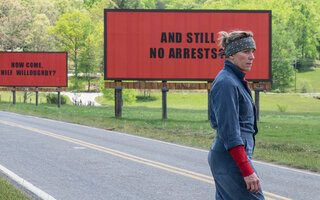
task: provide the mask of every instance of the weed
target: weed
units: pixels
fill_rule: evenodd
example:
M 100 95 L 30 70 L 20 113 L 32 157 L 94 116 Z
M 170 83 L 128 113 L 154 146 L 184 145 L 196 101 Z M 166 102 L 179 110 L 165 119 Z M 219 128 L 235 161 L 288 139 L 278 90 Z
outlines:
M 288 106 L 286 105 L 281 105 L 277 104 L 278 110 L 282 113 L 286 112 Z

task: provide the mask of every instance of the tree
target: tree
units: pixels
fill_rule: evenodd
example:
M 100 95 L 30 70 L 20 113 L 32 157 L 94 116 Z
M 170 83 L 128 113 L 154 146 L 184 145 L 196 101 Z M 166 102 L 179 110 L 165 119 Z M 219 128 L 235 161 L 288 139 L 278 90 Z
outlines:
M 79 56 L 80 52 L 85 49 L 85 42 L 87 38 L 92 32 L 94 30 L 94 26 L 91 21 L 89 17 L 85 13 L 85 11 L 76 11 L 72 13 L 66 13 L 60 16 L 57 22 L 56 21 L 56 26 L 54 26 L 49 29 L 49 33 L 54 34 L 58 40 L 57 44 L 61 47 L 61 50 L 68 52 L 69 57 L 72 61 L 74 65 L 74 73 L 76 80 L 78 77 L 78 68 Z
M 272 65 L 272 89 L 278 89 L 283 93 L 287 87 L 291 85 L 293 81 L 294 69 L 294 63 L 296 55 L 296 47 L 295 42 L 296 34 L 294 30 L 289 26 L 290 18 L 293 14 L 292 7 L 289 1 L 282 0 L 278 1 L 273 1 L 269 9 L 273 10 L 272 17 Z
M 152 9 L 156 8 L 156 2 L 153 0 L 113 0 L 113 1 L 116 5 L 115 9 L 116 8 L 121 9 Z
M 118 8 L 118 6 L 114 1 L 110 0 L 102 0 L 98 1 L 95 1 L 95 2 L 88 11 L 89 11 L 92 22 L 95 24 L 99 23 L 104 22 L 104 15 L 103 8 L 108 9 Z
M 293 79 L 294 72 L 293 67 L 294 62 L 295 48 L 293 40 L 288 39 L 293 37 L 287 29 L 279 24 L 277 28 L 273 29 L 273 36 L 278 35 L 282 37 L 273 37 L 272 45 L 273 49 L 272 51 L 273 55 L 272 60 L 272 76 L 273 86 L 272 84 L 273 89 L 278 89 L 282 92 L 284 92 L 286 87 L 287 87 L 292 83 Z
M 34 21 L 32 24 L 32 28 L 30 31 L 29 35 L 26 37 L 25 42 L 26 50 L 35 51 L 49 51 L 53 49 L 53 43 L 54 39 L 51 35 L 47 33 L 47 30 L 50 26 L 50 22 L 46 15 L 44 14 L 37 14 L 34 19 Z
M 29 1 L 24 1 L 23 6 L 27 8 L 31 14 L 33 19 L 32 21 L 34 21 L 38 14 L 39 15 L 46 15 L 47 19 L 49 20 L 50 24 L 54 24 L 57 19 L 57 18 L 60 13 L 59 14 L 57 7 L 56 9 L 54 2 L 57 0 L 27 0 Z M 31 27 L 33 26 L 32 24 Z
M 289 25 L 295 32 L 295 45 L 297 50 L 296 55 L 298 59 L 298 63 L 297 68 L 300 69 L 312 66 L 314 60 L 319 58 L 319 53 L 317 47 L 319 46 L 319 42 L 317 37 L 319 36 L 319 31 L 318 27 L 319 22 L 317 17 L 317 13 L 315 10 L 315 2 L 309 1 L 311 2 L 305 3 L 304 1 L 296 0 L 292 0 L 293 11 L 289 21 Z
M 83 7 L 84 9 L 84 4 L 83 0 L 71 0 L 73 1 L 67 0 L 51 0 L 54 2 L 54 6 L 55 10 L 57 10 L 60 15 L 62 15 L 66 13 L 71 13 L 77 11 L 82 11 Z
M 80 71 L 84 73 L 84 77 L 86 80 L 88 84 L 88 92 L 90 92 L 91 83 L 91 79 L 94 72 L 97 72 L 98 61 L 96 60 L 98 59 L 97 56 L 98 55 L 96 51 L 97 51 L 99 44 L 96 36 L 98 35 L 94 34 L 90 34 L 87 38 L 85 42 L 85 44 L 86 48 L 80 54 L 80 60 L 79 65 Z
M 295 28 L 297 37 L 296 38 L 296 46 L 299 51 L 301 58 L 318 58 L 317 46 L 319 45 L 317 39 L 318 34 L 317 33 L 319 26 L 319 22 L 317 16 L 317 10 L 315 2 L 311 1 L 307 3 L 304 1 L 299 0 L 297 6 L 296 4 L 293 10 L 293 17 L 292 15 L 293 20 L 290 25 L 291 25 Z
M 92 8 L 93 5 L 98 2 L 101 2 L 101 0 L 84 0 L 84 2 L 83 2 L 85 7 L 88 8 Z
M 169 9 L 193 9 L 202 8 L 203 6 L 203 0 L 198 1 L 192 0 L 177 0 L 173 1 L 169 0 L 162 0 L 162 3 L 164 3 L 166 8 Z
M 142 8 L 147 9 L 155 9 L 156 7 L 157 2 L 154 0 L 141 0 Z
M 22 50 L 24 49 L 24 41 L 29 32 L 29 28 L 31 16 L 27 9 L 20 4 L 18 0 L 4 0 L 0 2 L 0 38 L 1 46 L 3 50 L 8 50 L 12 51 L 17 49 Z

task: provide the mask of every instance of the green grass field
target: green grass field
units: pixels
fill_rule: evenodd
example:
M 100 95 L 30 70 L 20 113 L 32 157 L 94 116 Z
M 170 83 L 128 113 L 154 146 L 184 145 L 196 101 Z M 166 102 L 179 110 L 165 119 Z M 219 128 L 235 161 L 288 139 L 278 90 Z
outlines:
M 7 91 L 5 92 L 1 91 L 3 92 L 0 92 L 0 102 L 13 102 L 13 97 L 12 92 Z M 28 95 L 26 103 L 30 103 L 35 104 L 36 99 L 34 91 L 33 93 L 29 92 Z M 18 91 L 16 93 L 16 103 L 23 103 L 24 100 L 23 95 L 25 93 Z M 46 95 L 44 93 L 40 93 L 39 91 L 39 98 L 38 100 L 39 104 L 46 103 Z
M 0 94 L 0 102 L 13 102 L 13 95 L 11 91 L 1 91 Z M 36 102 L 36 97 L 35 92 L 28 92 L 27 99 L 26 103 L 31 104 L 35 104 Z M 23 103 L 24 101 L 24 92 L 20 91 L 16 91 L 16 103 Z M 46 95 L 49 93 L 43 93 L 39 92 L 38 103 L 39 104 L 46 104 L 47 102 Z M 70 99 L 69 98 L 65 98 L 67 99 L 67 104 L 72 105 L 72 103 Z M 57 94 L 55 91 L 54 94 Z
M 320 93 L 320 68 L 314 68 L 314 69 L 307 71 L 297 73 L 296 78 L 296 92 L 301 92 L 316 93 Z M 294 83 L 293 86 L 289 88 L 289 91 L 294 92 Z

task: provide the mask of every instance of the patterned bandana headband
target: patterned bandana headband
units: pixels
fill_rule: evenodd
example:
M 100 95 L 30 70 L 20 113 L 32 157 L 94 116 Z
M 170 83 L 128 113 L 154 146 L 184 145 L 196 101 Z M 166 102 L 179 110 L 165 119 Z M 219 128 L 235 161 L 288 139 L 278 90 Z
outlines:
M 256 47 L 254 39 L 251 37 L 248 37 L 233 41 L 227 45 L 225 51 L 223 53 L 226 57 L 227 59 L 230 56 L 235 54 L 236 53 L 246 49 L 255 49 L 256 51 Z

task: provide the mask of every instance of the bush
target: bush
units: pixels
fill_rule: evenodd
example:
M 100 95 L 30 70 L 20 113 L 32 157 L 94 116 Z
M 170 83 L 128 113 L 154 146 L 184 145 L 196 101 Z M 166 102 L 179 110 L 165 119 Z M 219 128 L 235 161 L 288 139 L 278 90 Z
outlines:
M 302 82 L 301 85 L 301 93 L 305 93 L 310 92 L 312 88 L 311 87 L 309 83 L 307 82 Z
M 108 89 L 104 88 L 104 75 L 102 74 L 101 78 L 99 80 L 99 89 L 101 93 L 102 91 L 104 98 L 105 98 L 109 100 L 114 100 L 115 96 L 114 98 L 115 89 Z M 134 89 L 123 89 L 122 92 L 123 103 L 126 104 L 130 104 L 135 102 L 136 100 L 136 90 Z
M 281 91 L 278 87 L 277 89 L 274 89 L 273 92 L 276 93 L 281 93 Z
M 56 94 L 48 94 L 47 96 L 46 94 L 47 103 L 50 104 L 58 104 L 58 95 Z M 67 100 L 65 96 L 61 95 L 61 105 L 66 104 Z
M 122 91 L 122 95 L 123 103 L 126 104 L 130 104 L 135 102 L 136 100 L 136 90 L 132 89 L 123 89 Z M 114 97 L 115 89 L 103 89 L 102 91 L 103 95 L 106 99 L 113 100 L 114 100 Z
M 297 62 L 296 69 L 300 72 L 307 70 L 314 66 L 316 62 L 314 60 L 310 59 L 299 59 Z
M 156 101 L 158 98 L 154 96 L 144 96 L 140 95 L 142 96 L 136 96 L 136 101 L 139 102 L 147 102 Z

